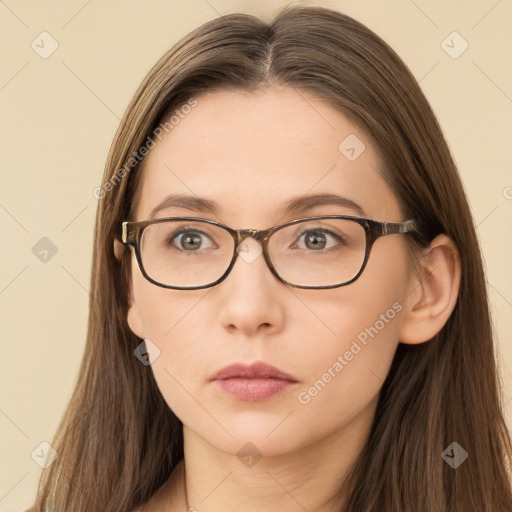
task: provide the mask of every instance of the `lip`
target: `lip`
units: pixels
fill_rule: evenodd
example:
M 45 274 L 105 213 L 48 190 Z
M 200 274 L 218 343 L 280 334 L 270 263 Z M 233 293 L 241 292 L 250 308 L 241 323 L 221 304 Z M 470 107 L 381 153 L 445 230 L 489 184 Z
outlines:
M 251 364 L 235 363 L 227 366 L 215 373 L 211 378 L 211 380 L 219 380 L 233 378 L 260 379 L 273 378 L 293 382 L 298 382 L 297 379 L 278 368 L 262 361 L 257 361 Z
M 260 361 L 250 364 L 236 363 L 223 368 L 212 376 L 211 381 L 214 381 L 220 390 L 240 400 L 249 401 L 260 401 L 268 399 L 275 395 L 283 392 L 298 383 L 297 379 L 276 367 Z

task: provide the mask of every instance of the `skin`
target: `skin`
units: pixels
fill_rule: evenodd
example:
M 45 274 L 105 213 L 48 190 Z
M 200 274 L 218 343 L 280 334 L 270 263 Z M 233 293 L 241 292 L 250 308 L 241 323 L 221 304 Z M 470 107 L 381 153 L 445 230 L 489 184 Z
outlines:
M 409 271 L 405 235 L 384 236 L 375 243 L 367 267 L 359 279 L 348 286 L 324 290 L 311 290 L 288 287 L 271 274 L 261 254 L 249 263 L 240 257 L 225 281 L 209 289 L 188 291 L 166 289 L 153 285 L 142 276 L 134 257 L 128 324 L 138 337 L 151 340 L 162 352 L 152 363 L 153 374 L 166 402 L 183 423 L 185 457 L 165 486 L 149 501 L 147 511 L 186 510 L 185 483 L 189 506 L 200 512 L 224 510 L 264 511 L 340 511 L 340 506 L 331 499 L 368 438 L 380 391 L 399 343 L 425 343 L 443 327 L 455 304 L 460 276 L 459 259 L 454 245 L 444 234 L 436 238 L 422 256 L 420 275 Z M 153 148 L 146 158 L 142 182 L 136 197 L 135 220 L 147 219 L 152 209 L 170 193 L 178 192 L 207 197 L 222 205 L 218 216 L 173 207 L 159 212 L 156 217 L 193 216 L 217 220 L 235 228 L 266 228 L 308 215 L 358 215 L 348 207 L 320 206 L 300 215 L 276 216 L 276 207 L 292 197 L 323 192 L 336 193 L 357 202 L 371 219 L 399 222 L 405 220 L 395 196 L 379 172 L 378 154 L 370 139 L 346 117 L 316 97 L 285 87 L 271 86 L 254 93 L 218 91 L 196 97 L 198 105 Z M 209 379 L 214 372 L 233 362 L 266 361 L 293 375 L 300 383 L 287 391 L 261 403 L 237 400 L 219 391 Z M 308 390 L 367 327 L 372 326 L 397 302 L 402 308 L 307 405 L 299 402 L 297 393 Z M 355 134 L 367 147 L 355 161 L 349 161 L 337 148 L 349 134 Z M 262 457 L 249 468 L 236 454 L 249 441 Z

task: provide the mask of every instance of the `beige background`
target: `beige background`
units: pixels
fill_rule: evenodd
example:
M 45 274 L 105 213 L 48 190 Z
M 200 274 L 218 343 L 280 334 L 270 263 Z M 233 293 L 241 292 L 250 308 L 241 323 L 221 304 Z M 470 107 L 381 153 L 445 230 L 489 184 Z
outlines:
M 0 310 L 2 314 L 0 421 L 1 436 L 0 511 L 18 511 L 32 503 L 40 469 L 30 455 L 42 441 L 50 441 L 74 385 L 85 340 L 94 217 L 97 204 L 92 192 L 100 183 L 107 153 L 124 109 L 149 68 L 177 39 L 205 21 L 230 12 L 241 11 L 270 16 L 288 2 L 215 0 L 169 1 L 64 1 L 44 2 L 4 0 L 0 2 L 2 55 L 0 83 L 2 174 L 0 200 L 2 262 L 0 278 Z M 512 87 L 511 31 L 512 7 L 510 0 L 450 1 L 320 1 L 315 4 L 336 8 L 367 24 L 395 48 L 415 74 L 438 116 L 460 170 L 471 203 L 485 257 L 492 308 L 498 341 L 497 349 L 503 376 L 507 418 L 512 426 L 512 350 L 509 338 L 512 327 Z M 470 46 L 457 59 L 447 54 L 440 44 L 455 30 Z M 43 263 L 31 250 L 45 236 L 58 250 Z M 45 60 L 30 46 L 33 40 L 39 52 L 51 49 L 49 36 L 37 37 L 45 30 L 58 42 L 58 49 Z M 451 55 L 463 49 L 463 40 L 450 35 Z

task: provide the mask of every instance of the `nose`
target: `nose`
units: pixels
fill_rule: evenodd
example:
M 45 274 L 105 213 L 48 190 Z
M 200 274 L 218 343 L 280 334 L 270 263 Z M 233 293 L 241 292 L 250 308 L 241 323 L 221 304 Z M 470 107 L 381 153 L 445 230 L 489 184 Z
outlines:
M 286 285 L 279 280 L 270 270 L 264 258 L 261 243 L 257 241 L 251 236 L 245 236 L 243 241 L 238 247 L 236 261 L 230 273 L 223 282 L 218 285 L 219 292 L 222 296 L 219 318 L 224 327 L 231 331 L 240 331 L 247 335 L 253 335 L 261 331 L 277 331 L 281 329 L 284 321 L 284 302 Z

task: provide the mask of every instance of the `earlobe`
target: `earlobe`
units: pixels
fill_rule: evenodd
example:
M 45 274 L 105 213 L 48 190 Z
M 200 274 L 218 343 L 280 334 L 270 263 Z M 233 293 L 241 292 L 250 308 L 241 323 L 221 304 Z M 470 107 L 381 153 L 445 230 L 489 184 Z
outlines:
M 130 329 L 138 338 L 144 339 L 145 337 L 144 327 L 138 304 L 135 298 L 133 276 L 128 287 L 127 295 L 127 322 Z
M 125 247 L 122 243 L 122 242 L 116 238 L 114 240 L 113 249 L 115 257 L 119 262 L 120 260 L 121 262 Z
M 436 237 L 425 251 L 419 264 L 420 268 L 419 275 L 412 283 L 412 289 L 406 301 L 406 306 L 400 331 L 400 342 L 408 344 L 419 344 L 430 340 L 440 331 L 448 320 L 456 304 L 460 285 L 461 266 L 459 253 L 453 241 L 447 236 L 443 234 Z
M 145 338 L 143 326 L 139 313 L 138 308 L 136 303 L 130 295 L 128 300 L 127 321 L 131 331 L 137 336 L 143 340 Z

